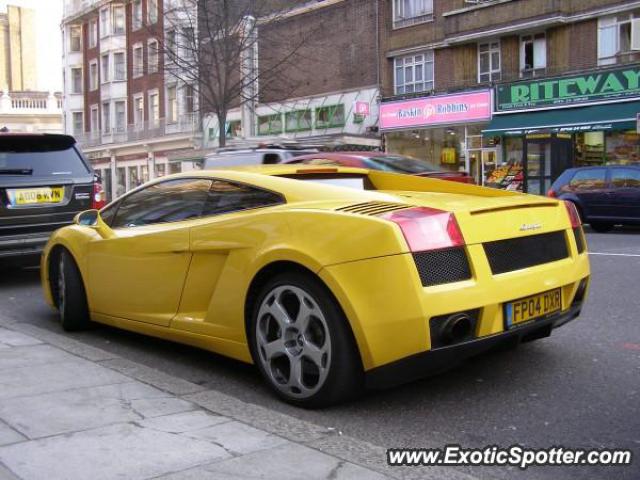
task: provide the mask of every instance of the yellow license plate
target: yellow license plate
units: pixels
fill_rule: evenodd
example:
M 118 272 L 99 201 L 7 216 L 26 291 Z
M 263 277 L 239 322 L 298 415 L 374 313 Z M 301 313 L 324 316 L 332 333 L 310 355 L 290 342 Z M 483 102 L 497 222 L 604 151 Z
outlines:
M 505 304 L 506 328 L 519 324 L 560 311 L 562 308 L 562 302 L 561 289 L 557 288 L 546 292 L 527 297 L 511 302 Z
M 40 187 L 42 188 L 22 189 L 18 189 L 11 191 L 9 195 L 13 205 L 47 204 L 58 203 L 62 202 L 64 195 L 64 187 Z

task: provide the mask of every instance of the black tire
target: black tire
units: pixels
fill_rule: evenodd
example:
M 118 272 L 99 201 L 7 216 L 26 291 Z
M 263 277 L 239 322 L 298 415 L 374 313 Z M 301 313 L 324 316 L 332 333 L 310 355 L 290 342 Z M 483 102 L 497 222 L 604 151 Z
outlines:
M 599 233 L 605 233 L 610 231 L 614 228 L 614 224 L 606 222 L 591 222 L 590 225 L 592 230 Z
M 55 279 L 56 285 L 55 292 L 57 297 L 56 302 L 59 313 L 61 325 L 65 331 L 78 331 L 87 329 L 91 325 L 89 314 L 85 289 L 81 275 L 77 265 L 73 257 L 68 251 L 63 249 L 54 260 L 58 262 L 56 268 L 57 276 Z
M 250 308 L 251 316 L 248 326 L 248 339 L 252 357 L 266 382 L 277 396 L 286 402 L 299 407 L 308 408 L 320 408 L 347 401 L 357 396 L 363 390 L 364 378 L 362 365 L 356 343 L 346 317 L 336 300 L 324 284 L 312 275 L 302 272 L 293 271 L 275 275 L 263 285 Z M 278 301 L 283 300 L 289 289 L 309 295 L 303 299 L 308 307 L 315 301 L 309 312 L 317 312 L 318 319 L 313 313 L 309 315 L 308 326 L 301 339 L 295 328 L 303 321 L 297 313 L 293 322 L 287 324 L 287 332 L 275 333 L 276 339 L 284 342 L 293 329 L 293 337 L 289 342 L 295 348 L 299 345 L 301 351 L 296 354 L 287 349 L 287 354 L 267 360 L 264 348 L 258 346 L 258 322 L 261 321 L 261 329 L 265 319 L 271 314 L 263 314 L 258 318 L 262 308 L 270 308 L 267 302 L 279 295 Z M 321 331 L 327 326 L 329 352 L 322 355 L 322 362 L 326 366 L 318 370 L 318 383 L 312 388 L 317 388 L 316 392 L 303 398 L 292 391 L 297 387 L 289 387 L 284 383 L 276 381 L 272 372 L 276 371 L 275 362 L 289 363 L 289 384 L 292 378 L 292 363 L 297 355 L 301 355 L 301 369 L 310 368 L 317 368 L 317 364 L 305 357 L 305 346 L 310 340 L 313 344 L 322 345 L 313 338 L 314 334 L 311 330 L 316 330 L 316 337 L 321 337 L 326 349 L 327 339 Z M 285 306 L 290 318 L 295 317 L 290 310 L 296 308 L 292 299 L 290 308 Z M 304 370 L 300 376 L 304 384 Z M 324 379 L 320 385 L 320 379 L 324 374 Z

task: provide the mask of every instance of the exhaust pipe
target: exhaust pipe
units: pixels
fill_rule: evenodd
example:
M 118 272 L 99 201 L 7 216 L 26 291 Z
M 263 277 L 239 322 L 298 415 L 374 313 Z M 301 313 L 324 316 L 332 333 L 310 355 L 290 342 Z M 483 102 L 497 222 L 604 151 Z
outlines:
M 446 344 L 451 344 L 460 342 L 471 338 L 474 322 L 470 316 L 465 313 L 458 313 L 460 314 L 455 314 L 446 319 L 442 326 L 441 334 L 443 339 Z

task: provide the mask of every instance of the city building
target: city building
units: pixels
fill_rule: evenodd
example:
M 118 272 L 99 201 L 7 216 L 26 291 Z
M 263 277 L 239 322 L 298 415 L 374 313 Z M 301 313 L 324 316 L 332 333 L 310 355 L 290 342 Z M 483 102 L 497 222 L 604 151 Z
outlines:
M 60 93 L 29 91 L 31 92 L 13 92 L 3 91 L 0 96 L 0 130 L 12 132 L 45 133 L 64 133 L 62 109 L 62 97 Z
M 174 35 L 175 23 L 165 21 L 164 11 L 172 4 L 170 0 L 65 0 L 62 28 L 64 46 L 63 53 L 65 131 L 75 136 L 85 153 L 101 176 L 109 199 L 119 195 L 150 179 L 194 168 L 194 163 L 183 159 L 183 154 L 199 147 L 202 133 L 193 88 L 168 76 L 164 68 L 165 59 L 161 47 L 166 35 Z
M 255 66 L 260 72 L 278 70 L 278 75 L 256 82 L 256 91 L 243 97 L 249 99 L 228 112 L 225 128 L 228 145 L 239 145 L 293 140 L 301 143 L 322 145 L 329 148 L 374 149 L 380 147 L 380 138 L 377 130 L 379 92 L 377 36 L 378 5 L 376 1 L 365 0 L 300 1 L 279 2 L 283 9 L 274 21 L 258 19 Z M 206 115 L 203 120 L 205 148 L 218 147 L 219 124 L 215 115 Z M 293 52 L 291 45 L 298 45 Z
M 382 95 L 380 126 L 384 134 L 387 150 L 421 158 L 440 168 L 468 170 L 480 184 L 544 194 L 554 179 L 567 167 L 640 161 L 640 138 L 636 130 L 636 118 L 640 110 L 640 1 L 600 0 L 393 0 L 380 2 L 381 91 Z
M 17 91 L 31 91 L 37 89 L 36 46 L 35 25 L 35 10 L 28 9 L 7 4 L 5 12 L 0 11 L 0 90 Z

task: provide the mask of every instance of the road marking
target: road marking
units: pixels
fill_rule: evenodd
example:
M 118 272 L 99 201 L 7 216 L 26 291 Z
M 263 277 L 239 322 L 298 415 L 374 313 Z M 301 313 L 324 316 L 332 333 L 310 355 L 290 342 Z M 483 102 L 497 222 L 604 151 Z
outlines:
M 606 253 L 592 252 L 588 252 L 589 255 L 611 256 L 634 257 L 640 257 L 640 254 L 636 254 L 616 253 Z

